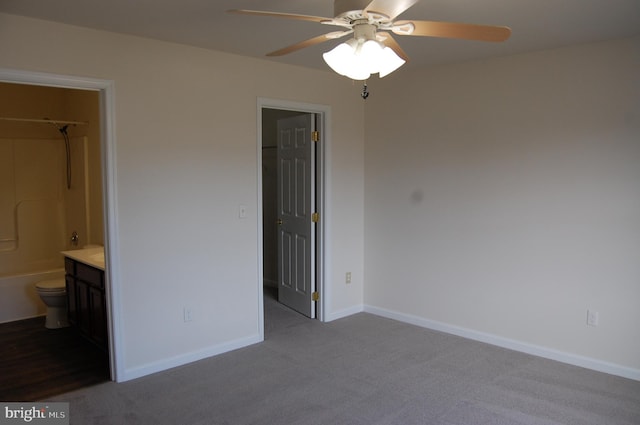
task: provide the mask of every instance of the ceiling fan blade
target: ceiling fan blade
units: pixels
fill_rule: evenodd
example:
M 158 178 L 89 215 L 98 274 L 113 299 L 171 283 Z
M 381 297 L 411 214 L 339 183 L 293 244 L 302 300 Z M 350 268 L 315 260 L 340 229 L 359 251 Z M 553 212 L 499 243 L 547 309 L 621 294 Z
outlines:
M 511 28 L 504 26 L 492 26 L 472 24 L 443 22 L 429 21 L 395 21 L 392 31 L 399 35 L 426 36 L 432 37 L 453 38 L 481 41 L 500 42 L 507 40 L 511 34 Z
M 282 56 L 302 49 L 308 47 L 330 40 L 336 39 L 351 33 L 354 31 L 350 30 L 348 31 L 340 31 L 332 32 L 315 37 L 289 46 L 269 53 L 265 56 Z
M 383 14 L 387 16 L 392 20 L 399 15 L 411 7 L 420 0 L 372 0 L 365 9 L 364 12 L 365 16 L 369 12 L 375 12 Z
M 409 58 L 408 56 L 396 41 L 390 34 L 385 32 L 384 34 L 378 33 L 380 36 L 379 40 L 388 47 L 392 49 L 396 54 L 406 62 L 409 62 Z
M 332 21 L 332 18 L 321 17 L 306 15 L 301 15 L 295 14 L 274 12 L 262 11 L 251 10 L 237 9 L 226 10 L 228 13 L 232 13 L 246 15 L 273 17 L 289 19 L 298 20 L 308 21 L 321 23 L 327 21 Z

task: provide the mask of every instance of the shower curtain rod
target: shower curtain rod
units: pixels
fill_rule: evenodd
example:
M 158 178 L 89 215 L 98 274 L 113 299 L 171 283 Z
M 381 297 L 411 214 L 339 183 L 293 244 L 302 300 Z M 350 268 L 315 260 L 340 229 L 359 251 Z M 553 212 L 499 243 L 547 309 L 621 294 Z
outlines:
M 21 122 L 44 123 L 53 124 L 63 136 L 65 144 L 66 158 L 66 177 L 67 189 L 71 189 L 71 164 L 70 143 L 67 131 L 68 125 L 88 125 L 88 122 L 60 120 L 54 120 L 46 118 L 42 119 L 30 119 L 6 117 L 0 117 L 0 120 L 9 121 Z
M 73 121 L 57 120 L 45 118 L 43 119 L 28 119 L 18 118 L 4 117 L 0 117 L 0 120 L 9 121 L 27 122 L 46 123 L 60 124 L 75 125 L 88 125 L 90 122 L 78 121 Z

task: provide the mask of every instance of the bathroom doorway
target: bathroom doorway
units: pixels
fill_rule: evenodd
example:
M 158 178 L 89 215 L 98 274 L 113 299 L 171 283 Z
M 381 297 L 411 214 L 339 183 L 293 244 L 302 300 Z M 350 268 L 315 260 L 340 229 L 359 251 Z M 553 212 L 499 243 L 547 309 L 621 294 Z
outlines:
M 27 113 L 29 106 L 25 104 L 26 98 L 20 97 L 9 102 L 17 105 L 24 117 L 25 112 L 31 118 L 66 119 L 88 122 L 92 125 L 81 131 L 89 133 L 87 144 L 91 146 L 84 159 L 88 176 L 86 191 L 92 196 L 86 200 L 87 214 L 87 222 L 80 226 L 86 233 L 84 239 L 80 233 L 79 245 L 105 245 L 105 278 L 109 348 L 106 353 L 107 379 L 118 380 L 118 352 L 113 341 L 117 337 L 114 324 L 118 319 L 114 314 L 113 301 L 118 293 L 117 278 L 111 271 L 115 267 L 110 260 L 115 249 L 112 235 L 115 230 L 113 225 L 109 226 L 109 222 L 115 222 L 114 212 L 110 206 L 114 203 L 109 201 L 112 192 L 113 140 L 113 83 L 105 80 L 88 79 L 30 72 L 0 69 L 0 83 L 21 86 L 26 90 L 42 89 L 61 90 L 64 98 L 60 103 L 65 105 L 68 113 L 64 116 L 40 113 L 46 101 L 31 113 Z M 83 119 L 82 110 L 91 110 L 93 115 Z M 71 227 L 65 222 L 65 242 Z M 59 256 L 60 268 L 64 264 Z M 70 125 L 69 134 L 73 130 Z M 64 143 L 60 136 L 60 144 Z M 0 113 L 0 116 L 10 114 Z
M 325 126 L 327 108 L 319 106 L 261 99 L 259 106 L 259 147 L 260 151 L 262 203 L 261 264 L 264 297 L 271 301 L 277 300 L 308 317 L 324 320 L 324 300 L 325 287 L 323 279 L 324 273 L 324 232 L 326 221 L 324 210 Z M 311 144 L 312 154 L 306 159 L 295 158 L 298 164 L 306 163 L 305 170 L 314 174 L 310 179 L 299 178 L 293 185 L 305 188 L 303 197 L 313 197 L 308 203 L 314 211 L 307 211 L 315 214 L 313 219 L 309 213 L 308 220 L 313 222 L 308 235 L 304 235 L 303 239 L 309 236 L 310 241 L 300 256 L 283 257 L 282 241 L 286 226 L 278 200 L 283 195 L 278 191 L 284 186 L 281 174 L 282 152 L 278 145 L 278 125 L 299 120 L 310 123 L 301 131 L 316 134 L 318 141 Z M 295 273 L 296 267 L 286 260 L 299 264 L 298 268 L 307 270 L 309 274 L 300 290 L 288 288 L 283 280 L 283 275 Z M 292 303 L 289 295 L 283 297 L 283 292 L 297 292 L 300 298 L 297 306 Z M 282 272 L 288 263 L 290 272 Z

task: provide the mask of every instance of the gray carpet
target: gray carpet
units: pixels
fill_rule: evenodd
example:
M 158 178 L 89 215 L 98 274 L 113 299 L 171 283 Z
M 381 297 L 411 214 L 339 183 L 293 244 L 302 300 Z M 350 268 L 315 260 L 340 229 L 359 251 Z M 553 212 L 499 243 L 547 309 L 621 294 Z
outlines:
M 307 319 L 278 304 L 265 294 L 265 342 L 167 371 L 120 384 L 109 382 L 62 395 L 52 400 L 69 402 L 72 424 L 339 424 L 437 424 L 441 425 L 502 424 L 560 424 L 593 425 L 640 424 L 640 382 L 612 376 L 432 331 L 363 313 L 326 324 Z

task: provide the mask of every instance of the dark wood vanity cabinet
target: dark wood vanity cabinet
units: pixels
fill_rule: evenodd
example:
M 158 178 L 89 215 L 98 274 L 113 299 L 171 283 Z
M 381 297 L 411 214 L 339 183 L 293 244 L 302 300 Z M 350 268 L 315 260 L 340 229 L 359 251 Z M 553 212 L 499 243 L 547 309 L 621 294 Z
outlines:
M 106 303 L 104 284 L 104 271 L 75 260 L 69 258 L 65 258 L 66 281 L 68 313 L 69 322 L 78 328 L 81 334 L 100 347 L 106 350 L 108 345 Z

